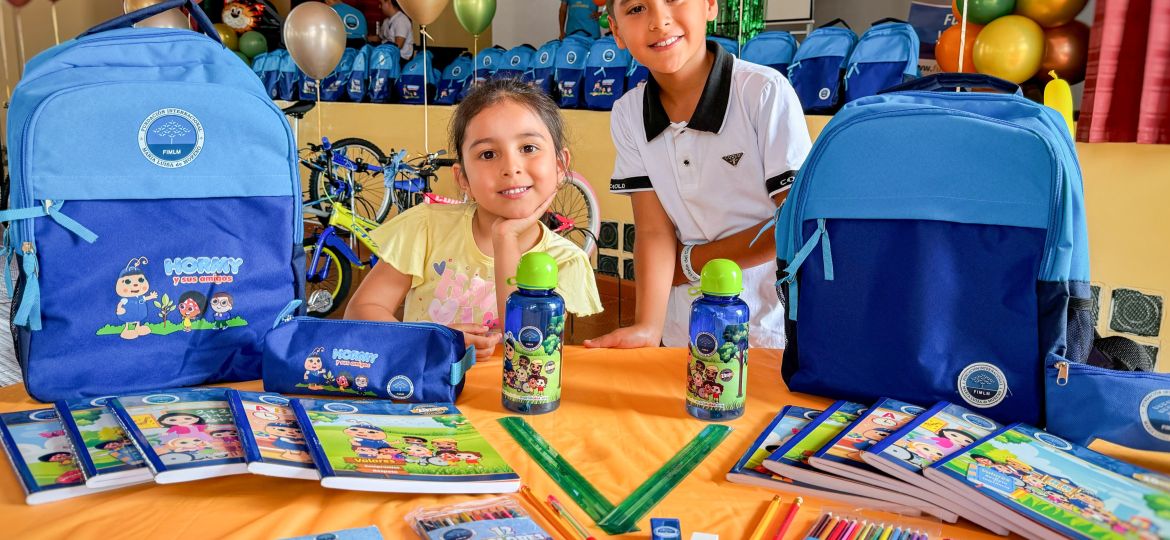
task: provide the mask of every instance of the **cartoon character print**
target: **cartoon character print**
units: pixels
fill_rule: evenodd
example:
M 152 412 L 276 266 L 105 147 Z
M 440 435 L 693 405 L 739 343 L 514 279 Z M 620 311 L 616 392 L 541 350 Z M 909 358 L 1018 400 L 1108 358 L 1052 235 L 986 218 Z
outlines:
M 196 414 L 181 411 L 168 413 L 159 416 L 157 420 L 159 424 L 168 428 L 163 437 L 168 437 L 200 433 L 205 433 L 208 426 L 204 418 Z
M 192 321 L 200 318 L 204 313 L 207 303 L 206 297 L 201 293 L 197 291 L 187 291 L 180 296 L 177 303 L 177 308 L 182 318 L 182 326 L 184 332 L 192 332 Z
M 357 375 L 354 380 L 354 388 L 360 393 L 364 392 L 368 389 L 369 385 L 369 378 L 365 375 Z
M 234 307 L 234 297 L 228 292 L 221 291 L 213 294 L 209 303 L 212 312 L 213 324 L 214 329 L 221 330 L 228 328 L 228 322 L 232 317 L 232 311 Z
M 201 437 L 189 436 L 182 436 L 169 439 L 157 450 L 161 454 L 179 454 L 166 461 L 173 463 L 180 461 L 173 458 L 183 458 L 182 461 L 192 461 L 224 458 L 229 456 L 226 452 L 217 451 L 210 442 Z
M 120 299 L 116 305 L 115 312 L 119 319 L 123 324 L 123 328 L 119 335 L 124 339 L 135 339 L 143 335 L 150 334 L 152 330 L 142 322 L 147 318 L 147 302 L 158 297 L 157 291 L 150 291 L 150 285 L 141 267 L 149 262 L 146 257 L 138 257 L 130 260 L 120 273 L 115 285 L 115 290 Z
M 380 428 L 371 424 L 365 423 L 356 423 L 342 431 L 350 437 L 351 448 L 365 447 L 377 450 L 391 446 L 386 440 L 388 435 Z
M 109 456 L 126 464 L 133 464 L 137 462 L 141 459 L 139 455 L 128 438 L 123 437 L 119 439 L 102 441 L 98 442 L 94 447 L 105 452 Z
M 225 426 L 215 429 L 209 430 L 208 434 L 214 439 L 213 445 L 217 445 L 230 455 L 235 456 L 243 456 L 243 447 L 239 440 L 238 433 L 235 427 L 231 426 Z
M 321 353 L 325 351 L 323 347 L 317 347 L 312 352 L 305 360 L 303 365 L 305 369 L 303 379 L 309 389 L 316 390 L 320 390 L 324 388 L 327 372 L 324 368 Z
M 274 448 L 281 451 L 280 458 L 293 461 L 308 462 L 312 460 L 303 451 L 305 443 L 303 433 L 294 420 L 287 422 L 270 422 L 264 425 L 262 431 L 256 433 L 257 438 L 267 441 Z
M 434 297 L 428 307 L 428 312 L 433 322 L 446 325 L 457 323 L 472 323 L 479 322 L 484 325 L 493 326 L 497 318 L 495 313 L 496 305 L 494 282 L 483 279 L 478 274 L 469 276 L 456 270 L 454 261 L 448 260 L 432 264 L 433 268 L 440 276 L 434 292 Z M 477 322 L 476 312 L 483 313 Z

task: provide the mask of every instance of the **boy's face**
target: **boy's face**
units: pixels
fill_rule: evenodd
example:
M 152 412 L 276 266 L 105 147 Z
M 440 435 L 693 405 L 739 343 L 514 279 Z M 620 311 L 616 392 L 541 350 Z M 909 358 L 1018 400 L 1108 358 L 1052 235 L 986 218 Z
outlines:
M 611 29 L 618 45 L 629 50 L 636 60 L 654 74 L 675 74 L 692 62 L 700 61 L 705 53 L 706 29 L 707 22 L 715 20 L 718 13 L 717 0 L 614 0 L 610 19 Z

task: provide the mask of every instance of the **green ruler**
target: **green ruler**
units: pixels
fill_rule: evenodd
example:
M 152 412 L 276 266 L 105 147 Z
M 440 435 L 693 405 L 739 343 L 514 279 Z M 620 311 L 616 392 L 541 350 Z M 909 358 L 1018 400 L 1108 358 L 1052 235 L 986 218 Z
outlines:
M 732 429 L 723 425 L 709 425 L 640 486 L 616 508 L 562 456 L 521 417 L 507 417 L 499 420 L 506 430 L 529 455 L 607 534 L 613 535 L 637 531 L 636 523 L 671 491 L 708 455 L 726 438 Z

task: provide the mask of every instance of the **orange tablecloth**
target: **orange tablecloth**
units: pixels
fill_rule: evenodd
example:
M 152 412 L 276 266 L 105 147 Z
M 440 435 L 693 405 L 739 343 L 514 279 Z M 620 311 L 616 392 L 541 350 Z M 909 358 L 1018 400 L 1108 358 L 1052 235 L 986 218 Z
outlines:
M 323 488 L 315 482 L 243 475 L 170 485 L 143 485 L 31 507 L 26 506 L 17 478 L 7 466 L 0 469 L 0 538 L 280 538 L 376 524 L 386 539 L 414 539 L 403 518 L 413 508 L 455 503 L 473 496 L 428 496 L 341 491 Z M 527 420 L 616 505 L 701 430 L 705 424 L 688 416 L 684 411 L 685 353 L 682 349 L 590 350 L 569 346 L 565 351 L 565 383 L 560 410 Z M 718 533 L 723 540 L 746 539 L 776 492 L 729 483 L 723 476 L 784 404 L 824 407 L 831 400 L 786 392 L 779 375 L 779 351 L 752 350 L 746 415 L 730 423 L 731 435 L 639 524 L 642 531 L 622 536 L 626 538 L 648 538 L 649 516 L 680 518 L 686 539 L 695 531 Z M 591 527 L 589 520 L 495 421 L 506 414 L 500 404 L 501 364 L 498 356 L 473 368 L 458 406 L 539 496 L 553 492 Z M 843 507 L 825 499 L 807 497 L 788 538 L 798 538 L 820 513 L 821 506 Z M 28 396 L 21 385 L 0 389 L 0 412 L 42 407 Z M 945 536 L 953 538 L 999 538 L 966 523 L 941 527 Z M 260 390 L 259 381 L 232 385 L 242 389 Z M 782 493 L 784 513 L 794 496 Z M 590 527 L 599 539 L 606 537 L 598 528 Z

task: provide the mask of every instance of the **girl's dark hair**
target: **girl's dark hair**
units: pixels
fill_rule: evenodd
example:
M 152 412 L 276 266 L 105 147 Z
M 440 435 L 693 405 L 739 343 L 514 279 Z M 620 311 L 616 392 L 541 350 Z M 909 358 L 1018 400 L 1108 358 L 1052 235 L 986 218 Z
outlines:
M 559 109 L 552 99 L 541 91 L 517 79 L 512 78 L 491 79 L 474 86 L 455 110 L 449 128 L 451 145 L 459 162 L 463 163 L 462 145 L 465 140 L 466 131 L 472 119 L 487 107 L 506 101 L 511 101 L 527 108 L 537 115 L 545 125 L 551 135 L 558 162 L 567 170 L 567 163 L 562 163 L 562 152 L 567 146 L 564 122 Z
M 183 412 L 174 412 L 170 413 L 166 413 L 158 418 L 158 423 L 162 424 L 164 420 L 172 417 L 181 416 L 189 416 L 197 418 L 198 420 L 197 424 L 206 424 L 206 421 L 200 416 L 196 414 Z

